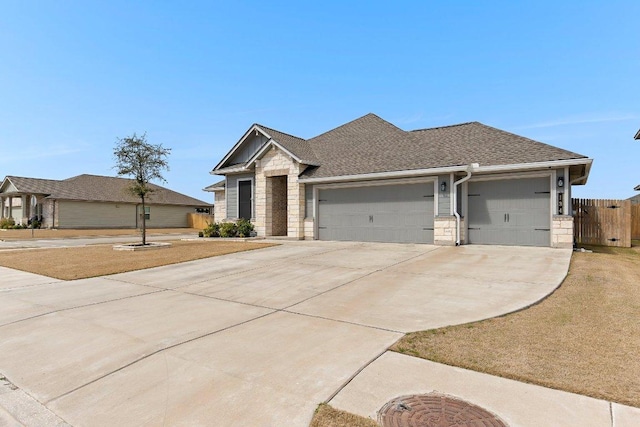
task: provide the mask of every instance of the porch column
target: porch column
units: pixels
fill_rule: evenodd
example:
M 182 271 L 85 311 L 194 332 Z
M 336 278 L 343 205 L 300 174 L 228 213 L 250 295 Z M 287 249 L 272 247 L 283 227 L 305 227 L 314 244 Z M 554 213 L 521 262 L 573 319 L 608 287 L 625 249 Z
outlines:
M 9 196 L 8 201 L 9 199 L 8 208 L 8 213 L 7 217 L 12 218 L 13 218 L 13 205 L 12 200 L 13 202 L 13 197 L 11 196 Z
M 5 198 L 4 196 L 0 196 L 0 219 L 5 217 Z
M 27 220 L 28 221 L 27 217 L 25 216 L 27 212 L 28 207 L 27 202 L 28 204 L 27 196 L 22 194 L 21 199 L 22 216 L 20 219 L 20 223 L 25 225 Z
M 28 221 L 32 215 L 31 208 L 31 195 L 28 194 L 24 196 L 25 198 L 26 203 L 25 207 L 23 211 L 23 217 L 26 218 L 27 223 Z

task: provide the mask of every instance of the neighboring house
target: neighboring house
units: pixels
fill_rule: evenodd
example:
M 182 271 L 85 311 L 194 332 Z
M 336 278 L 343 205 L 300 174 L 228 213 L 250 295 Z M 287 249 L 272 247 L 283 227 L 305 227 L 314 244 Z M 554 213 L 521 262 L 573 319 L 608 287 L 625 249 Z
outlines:
M 285 236 L 302 239 L 426 243 L 449 245 L 465 243 L 570 247 L 573 243 L 573 219 L 571 215 L 571 186 L 586 184 L 592 161 L 587 157 L 475 122 L 407 132 L 373 114 L 369 114 L 311 139 L 297 137 L 257 124 L 250 127 L 210 173 L 224 176 L 224 180 L 208 188 L 215 193 L 215 214 L 217 219 L 251 219 L 259 236 Z
M 142 210 L 139 198 L 126 191 L 131 179 L 91 175 L 85 174 L 63 180 L 54 180 L 9 176 L 5 178 L 0 186 L 0 216 L 14 218 L 16 222 L 26 224 L 30 218 L 37 217 L 41 222 L 43 227 L 52 228 L 137 228 L 141 226 Z M 145 213 L 148 227 L 158 228 L 175 227 L 187 227 L 187 214 L 210 208 L 210 204 L 151 183 L 154 190 L 145 202 Z M 32 202 L 33 196 L 37 202 L 34 207 Z

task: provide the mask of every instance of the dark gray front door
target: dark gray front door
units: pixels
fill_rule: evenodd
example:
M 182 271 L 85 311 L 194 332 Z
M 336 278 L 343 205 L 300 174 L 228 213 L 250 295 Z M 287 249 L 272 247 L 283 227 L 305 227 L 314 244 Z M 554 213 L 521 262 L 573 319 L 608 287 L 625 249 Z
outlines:
M 320 190 L 318 204 L 318 236 L 320 240 L 414 243 L 433 243 L 434 203 L 433 183 L 427 183 L 400 185 L 384 185 Z
M 469 182 L 468 189 L 468 243 L 510 245 L 537 246 L 550 246 L 550 181 L 548 177 L 542 178 Z
M 238 218 L 250 220 L 252 216 L 252 182 L 249 180 L 244 180 L 242 181 L 238 181 Z

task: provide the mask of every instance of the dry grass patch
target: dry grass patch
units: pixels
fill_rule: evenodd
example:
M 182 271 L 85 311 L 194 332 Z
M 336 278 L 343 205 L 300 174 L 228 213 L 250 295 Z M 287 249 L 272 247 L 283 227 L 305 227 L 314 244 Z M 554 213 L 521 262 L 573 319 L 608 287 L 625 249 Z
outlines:
M 568 277 L 557 291 L 539 304 L 521 312 L 476 323 L 408 334 L 391 348 L 396 351 L 447 364 L 621 403 L 640 407 L 640 307 L 640 249 L 595 248 L 595 253 L 574 253 Z
M 34 229 L 32 238 L 32 229 L 22 229 L 18 230 L 0 230 L 0 240 L 22 240 L 41 239 L 64 238 L 92 237 L 99 236 L 141 236 L 141 231 L 134 229 Z M 147 228 L 147 236 L 173 234 L 196 234 L 202 230 L 189 228 L 151 229 Z
M 171 248 L 165 249 L 135 252 L 129 251 L 113 251 L 113 245 L 100 245 L 80 247 L 8 251 L 0 252 L 0 266 L 11 268 L 65 280 L 70 280 L 107 275 L 178 263 L 232 253 L 275 246 L 272 244 L 251 242 L 207 241 L 173 241 Z
M 316 410 L 313 418 L 309 427 L 379 427 L 379 424 L 373 420 L 346 412 L 335 409 L 327 404 L 320 404 Z

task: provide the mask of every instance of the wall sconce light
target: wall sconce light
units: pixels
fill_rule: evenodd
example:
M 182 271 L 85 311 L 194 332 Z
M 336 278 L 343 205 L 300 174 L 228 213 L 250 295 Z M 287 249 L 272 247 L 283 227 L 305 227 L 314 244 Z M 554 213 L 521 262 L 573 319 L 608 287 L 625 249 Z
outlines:
M 563 177 L 559 177 L 557 181 L 557 186 L 561 188 L 564 186 L 564 179 Z
M 440 190 L 443 192 L 446 192 L 447 186 L 447 185 L 446 181 L 443 181 L 440 186 Z

